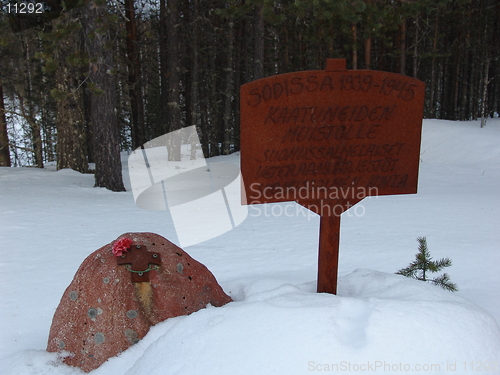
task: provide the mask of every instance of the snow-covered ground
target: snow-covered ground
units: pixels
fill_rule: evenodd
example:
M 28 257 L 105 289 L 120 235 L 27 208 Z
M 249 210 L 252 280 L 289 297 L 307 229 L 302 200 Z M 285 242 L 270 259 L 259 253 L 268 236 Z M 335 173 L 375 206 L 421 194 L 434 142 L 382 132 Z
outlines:
M 315 294 L 319 218 L 311 214 L 284 215 L 284 209 L 252 208 L 243 224 L 219 237 L 184 249 L 209 268 L 234 302 L 220 308 L 209 307 L 189 316 L 170 319 L 154 327 L 142 341 L 94 371 L 93 375 L 239 374 L 380 373 L 435 374 L 500 373 L 500 242 L 500 119 L 491 119 L 482 130 L 477 122 L 424 121 L 418 194 L 365 199 L 342 216 L 338 295 Z M 66 170 L 23 168 L 0 168 L 0 328 L 0 375 L 28 374 L 55 375 L 80 374 L 81 370 L 61 364 L 56 354 L 44 352 L 53 314 L 65 289 L 82 261 L 92 252 L 126 232 L 155 232 L 177 242 L 171 220 L 165 211 L 144 211 L 135 206 L 131 191 L 116 193 L 93 187 L 93 176 Z M 425 236 L 433 258 L 451 257 L 454 265 L 446 270 L 460 289 L 457 293 L 447 292 L 435 286 L 393 274 L 413 261 L 419 236 Z M 238 164 L 238 154 L 214 160 Z

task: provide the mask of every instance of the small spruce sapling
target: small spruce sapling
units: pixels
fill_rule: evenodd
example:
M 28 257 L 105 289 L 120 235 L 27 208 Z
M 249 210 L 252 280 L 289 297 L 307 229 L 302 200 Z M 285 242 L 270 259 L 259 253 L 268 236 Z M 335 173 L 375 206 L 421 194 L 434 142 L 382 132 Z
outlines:
M 416 255 L 416 259 L 407 267 L 400 270 L 395 273 L 408 277 L 423 281 L 428 281 L 445 289 L 453 292 L 458 290 L 457 285 L 451 282 L 448 274 L 445 273 L 442 275 L 433 279 L 428 277 L 428 273 L 433 273 L 438 272 L 443 268 L 451 266 L 452 262 L 449 258 L 445 258 L 435 261 L 433 261 L 427 246 L 426 237 L 420 237 L 416 239 L 419 243 L 418 252 Z

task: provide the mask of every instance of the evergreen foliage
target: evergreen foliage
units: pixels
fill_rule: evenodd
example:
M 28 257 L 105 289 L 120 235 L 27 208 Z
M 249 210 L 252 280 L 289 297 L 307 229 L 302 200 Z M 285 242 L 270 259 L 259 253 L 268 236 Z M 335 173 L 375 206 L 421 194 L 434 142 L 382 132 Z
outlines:
M 433 278 L 429 278 L 428 273 L 435 273 L 440 271 L 444 268 L 452 265 L 452 261 L 448 257 L 433 261 L 427 246 L 426 237 L 418 237 L 417 240 L 419 243 L 418 252 L 416 255 L 415 259 L 409 266 L 398 271 L 395 273 L 401 275 L 423 281 L 428 281 L 445 289 L 453 292 L 458 290 L 457 285 L 451 282 L 448 274 L 445 273 L 439 277 Z
M 115 113 L 121 137 L 119 141 L 122 150 L 135 148 L 147 141 L 179 127 L 197 125 L 205 158 L 239 150 L 239 89 L 242 84 L 262 77 L 295 71 L 324 69 L 326 58 L 346 58 L 348 69 L 372 69 L 409 75 L 426 82 L 424 117 L 466 121 L 482 117 L 484 126 L 488 117 L 497 117 L 500 112 L 500 2 L 496 0 L 421 0 L 417 1 L 359 0 L 259 0 L 169 1 L 129 0 L 122 2 L 104 0 L 38 0 L 44 7 L 43 14 L 26 15 L 7 12 L 8 0 L 0 0 L 0 80 L 3 91 L 5 121 L 0 121 L 0 128 L 9 130 L 0 140 L 0 150 L 10 150 L 13 165 L 36 165 L 42 168 L 44 162 L 56 160 L 66 168 L 80 168 L 60 162 L 61 156 L 55 151 L 61 139 L 78 143 L 88 162 L 94 162 L 91 126 L 91 99 L 112 91 L 118 98 Z M 113 87 L 105 87 L 102 82 L 94 82 L 99 54 L 90 53 L 89 45 L 103 43 L 99 51 L 108 55 L 112 65 L 105 68 Z M 59 128 L 70 120 L 64 116 L 64 109 L 73 110 L 74 132 Z M 101 6 L 101 14 L 95 18 L 88 14 Z M 73 164 L 74 157 L 69 155 L 65 158 Z M 95 28 L 89 28 L 88 22 L 95 22 Z

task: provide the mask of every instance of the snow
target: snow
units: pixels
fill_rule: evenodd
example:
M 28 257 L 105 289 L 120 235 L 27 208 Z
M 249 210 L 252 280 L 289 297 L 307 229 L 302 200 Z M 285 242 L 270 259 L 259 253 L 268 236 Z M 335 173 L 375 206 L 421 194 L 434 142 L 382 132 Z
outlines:
M 250 207 L 247 219 L 239 226 L 223 235 L 185 249 L 191 256 L 208 266 L 234 302 L 219 308 L 209 306 L 191 315 L 170 319 L 153 327 L 143 340 L 90 373 L 94 375 L 226 374 L 389 373 L 464 374 L 473 371 L 500 371 L 500 272 L 500 233 L 498 229 L 500 169 L 500 119 L 491 119 L 482 130 L 477 122 L 424 121 L 418 194 L 367 198 L 342 215 L 338 295 L 315 294 L 319 218 L 291 203 Z M 3 339 L 0 343 L 0 375 L 28 374 L 53 375 L 83 374 L 80 370 L 62 364 L 60 355 L 44 352 L 52 317 L 63 293 L 83 259 L 92 252 L 126 232 L 155 232 L 177 242 L 172 220 L 165 211 L 145 211 L 135 206 L 131 190 L 118 194 L 93 186 L 93 176 L 66 170 L 55 172 L 52 167 L 44 170 L 29 168 L 0 168 L 0 323 Z M 393 274 L 413 261 L 419 236 L 426 236 L 430 252 L 435 259 L 450 257 L 454 265 L 446 270 L 460 289 L 455 294 L 432 285 Z M 239 155 L 215 158 L 212 162 L 239 163 Z M 124 177 L 127 184 L 128 176 L 124 157 Z

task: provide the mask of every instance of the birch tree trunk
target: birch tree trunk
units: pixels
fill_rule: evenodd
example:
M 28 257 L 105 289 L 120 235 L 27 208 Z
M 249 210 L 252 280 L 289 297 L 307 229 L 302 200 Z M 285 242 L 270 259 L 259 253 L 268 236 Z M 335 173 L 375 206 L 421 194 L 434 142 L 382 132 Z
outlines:
M 489 74 L 490 58 L 487 57 L 485 62 L 484 63 L 484 72 L 482 86 L 482 90 L 481 111 L 481 121 L 480 125 L 483 129 L 486 125 L 486 120 L 487 96 L 489 80 Z
M 11 165 L 9 143 L 7 128 L 7 123 L 5 113 L 5 107 L 3 89 L 3 84 L 0 78 L 0 167 L 10 167 Z

